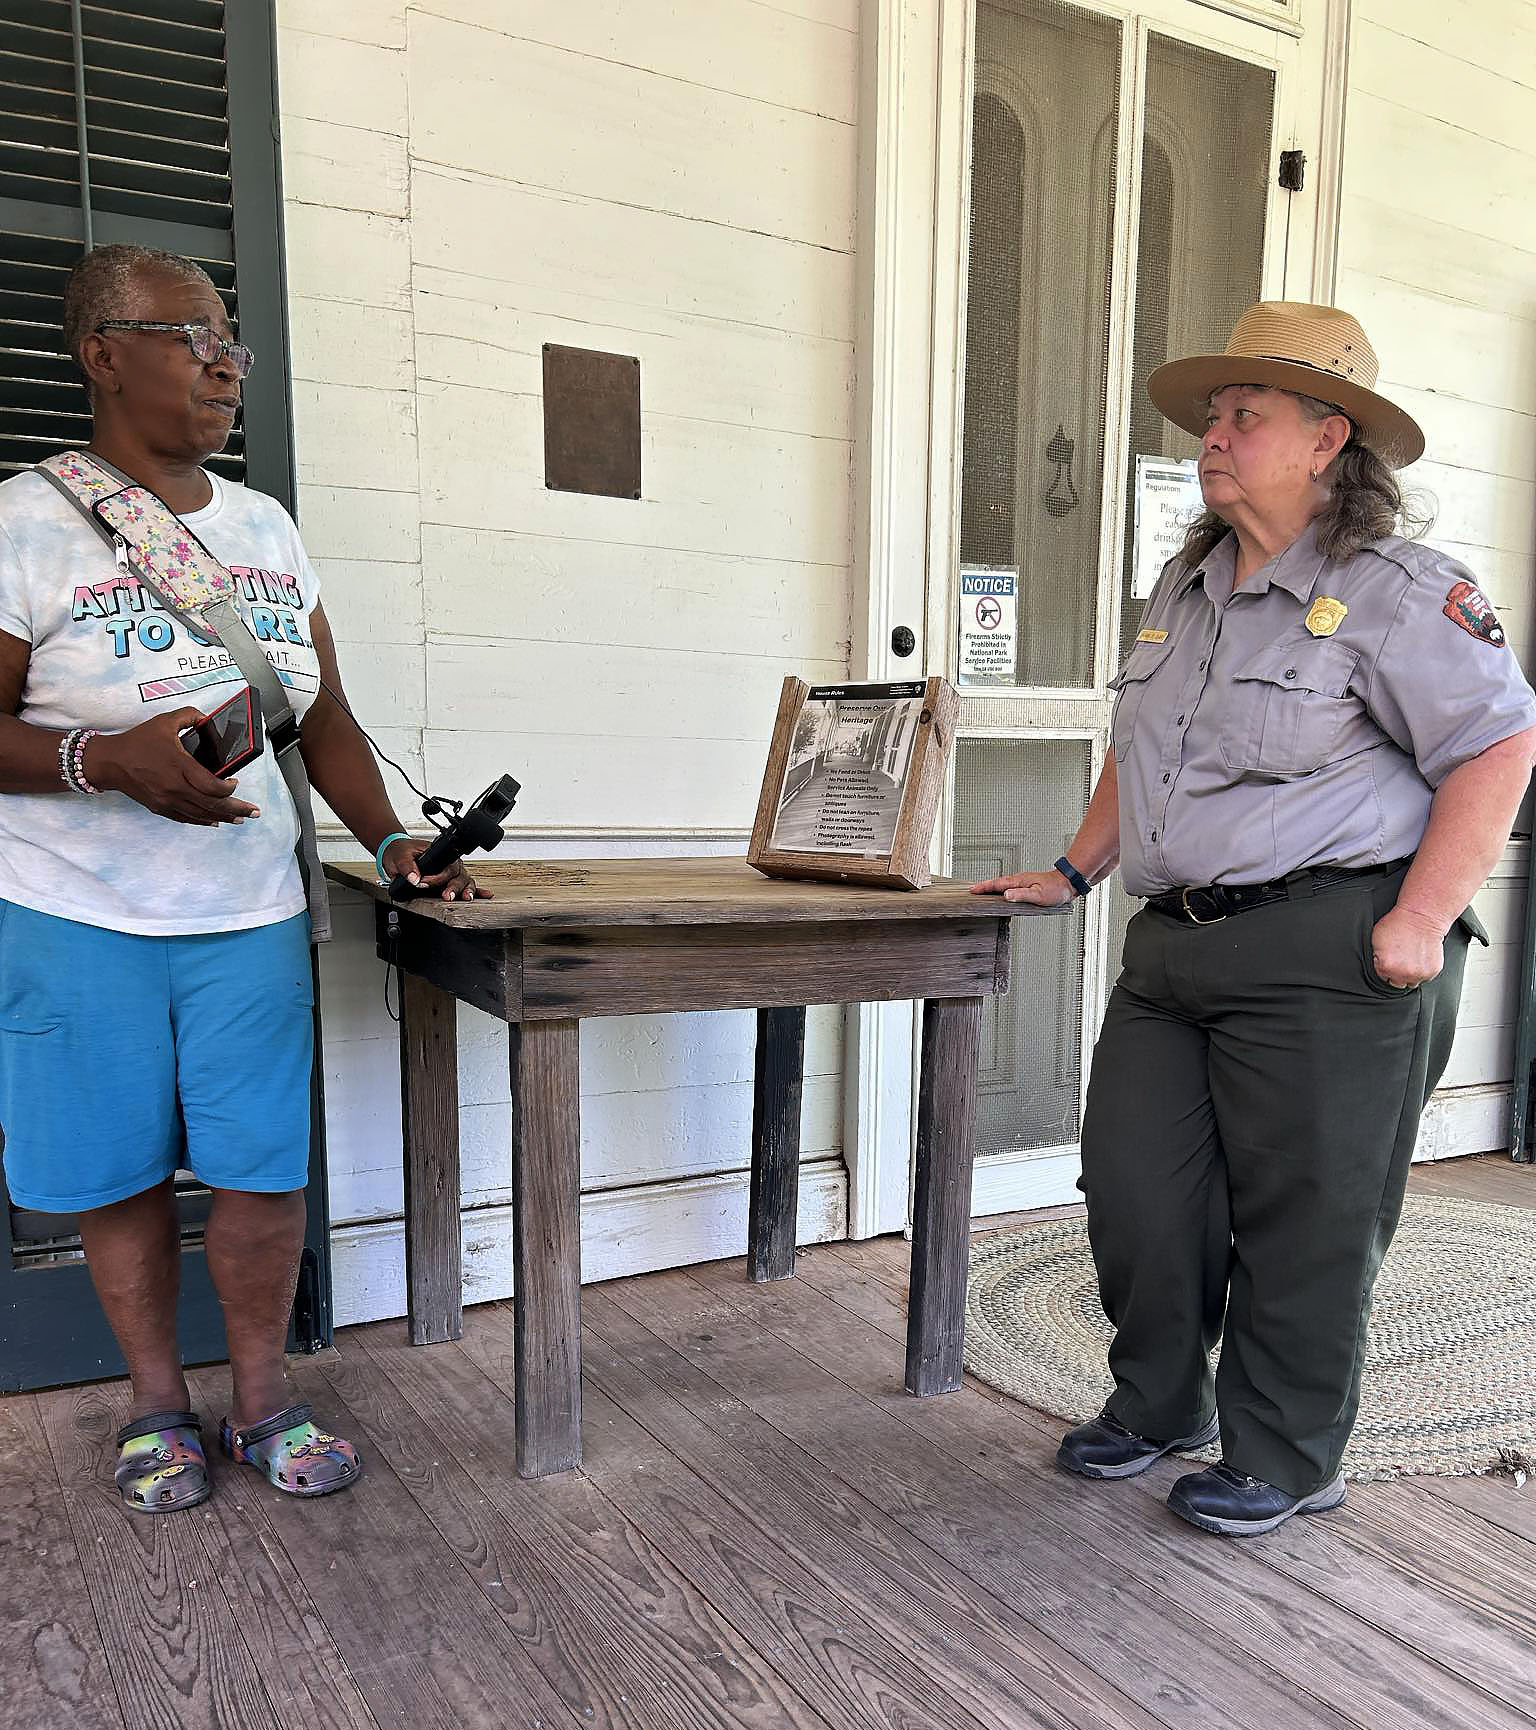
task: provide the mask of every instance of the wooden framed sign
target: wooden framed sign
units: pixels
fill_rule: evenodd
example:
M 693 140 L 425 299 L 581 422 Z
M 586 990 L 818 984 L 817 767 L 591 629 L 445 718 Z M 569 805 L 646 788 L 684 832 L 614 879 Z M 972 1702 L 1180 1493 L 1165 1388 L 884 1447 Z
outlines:
M 784 683 L 747 861 L 768 876 L 856 882 L 917 889 L 930 884 L 929 849 L 956 718 L 957 695 L 942 678 L 892 683 L 853 683 L 813 687 L 791 676 Z

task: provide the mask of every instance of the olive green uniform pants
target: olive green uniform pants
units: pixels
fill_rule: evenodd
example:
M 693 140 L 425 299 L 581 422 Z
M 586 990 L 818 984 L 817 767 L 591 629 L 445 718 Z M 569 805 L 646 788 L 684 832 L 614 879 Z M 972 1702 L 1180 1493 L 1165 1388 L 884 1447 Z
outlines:
M 1291 897 L 1197 927 L 1145 908 L 1129 924 L 1122 975 L 1113 992 L 1093 1063 L 1083 1134 L 1083 1188 L 1103 1307 L 1115 1331 L 1109 1359 L 1116 1385 L 1108 1410 L 1131 1431 L 1158 1440 L 1196 1433 L 1219 1410 L 1224 1458 L 1232 1468 L 1303 1497 L 1334 1477 L 1356 1416 L 1372 1286 L 1398 1220 L 1420 1117 L 1449 1057 L 1470 935 L 1487 938 L 1470 913 L 1446 937 L 1444 971 L 1422 987 L 1402 991 L 1384 984 L 1371 965 L 1370 930 L 1395 901 L 1402 870 L 1316 891 L 1298 882 Z M 1222 1350 L 1214 1381 L 1207 1356 L 1219 1338 Z

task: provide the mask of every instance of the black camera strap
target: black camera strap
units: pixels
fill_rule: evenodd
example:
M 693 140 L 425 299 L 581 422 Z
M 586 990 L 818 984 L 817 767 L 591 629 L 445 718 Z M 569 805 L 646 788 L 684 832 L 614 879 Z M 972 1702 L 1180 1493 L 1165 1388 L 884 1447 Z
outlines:
M 235 607 L 235 582 L 225 567 L 158 495 L 91 453 L 65 451 L 37 465 L 37 472 L 69 500 L 111 548 L 120 566 L 128 569 L 164 610 L 189 631 L 224 648 L 241 676 L 260 695 L 265 731 L 295 808 L 299 829 L 296 854 L 310 914 L 312 941 L 327 941 L 332 932 L 325 878 L 319 857 L 310 786 L 300 750 L 299 725 L 285 686 Z M 206 597 L 194 605 L 168 592 L 156 567 L 171 530 L 200 556 L 190 575 Z M 113 508 L 130 491 L 134 496 L 132 509 Z

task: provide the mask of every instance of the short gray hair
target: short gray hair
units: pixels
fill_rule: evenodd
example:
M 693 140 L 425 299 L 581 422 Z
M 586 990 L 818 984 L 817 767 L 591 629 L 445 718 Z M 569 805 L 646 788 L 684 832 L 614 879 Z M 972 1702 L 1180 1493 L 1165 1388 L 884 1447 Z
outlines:
M 146 276 L 161 275 L 182 281 L 202 283 L 218 291 L 203 267 L 181 255 L 133 244 L 122 243 L 98 247 L 84 255 L 71 270 L 64 292 L 63 336 L 67 352 L 79 366 L 84 341 L 105 320 L 144 317 L 144 284 Z

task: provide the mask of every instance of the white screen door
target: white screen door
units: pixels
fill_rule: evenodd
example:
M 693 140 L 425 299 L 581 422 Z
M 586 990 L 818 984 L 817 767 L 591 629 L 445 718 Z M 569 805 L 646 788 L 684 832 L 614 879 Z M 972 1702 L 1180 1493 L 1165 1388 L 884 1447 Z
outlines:
M 1116 11 L 1059 0 L 977 0 L 970 42 L 968 246 L 963 268 L 963 386 L 956 408 L 959 473 L 948 582 L 930 582 L 930 641 L 949 643 L 948 673 L 961 689 L 961 716 L 945 827 L 948 870 L 965 879 L 1051 865 L 1076 829 L 1103 754 L 1111 705 L 1107 685 L 1138 626 L 1141 603 L 1131 592 L 1136 456 L 1187 458 L 1196 446 L 1154 412 L 1142 388 L 1150 370 L 1170 355 L 1223 348 L 1237 314 L 1260 295 L 1282 292 L 1287 196 L 1276 187 L 1279 150 L 1294 146 L 1295 34 L 1189 0 L 1158 0 Z M 988 1001 L 984 1017 L 974 1204 L 978 1214 L 1074 1199 L 1085 1072 L 1131 908 L 1116 885 L 1064 916 L 1016 922 L 1010 994 Z M 978 603 L 960 572 L 1013 577 L 1015 609 Z M 1000 634 L 989 661 L 972 654 L 978 631 Z M 967 683 L 967 669 L 981 664 L 990 683 Z

